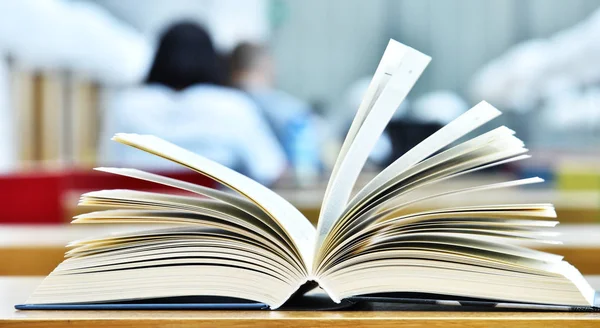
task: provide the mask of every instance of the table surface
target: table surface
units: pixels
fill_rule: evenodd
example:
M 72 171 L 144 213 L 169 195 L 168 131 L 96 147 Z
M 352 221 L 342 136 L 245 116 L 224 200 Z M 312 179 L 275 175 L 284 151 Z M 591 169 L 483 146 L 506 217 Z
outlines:
M 377 327 L 427 327 L 450 326 L 479 327 L 497 327 L 509 325 L 513 327 L 600 327 L 600 313 L 530 312 L 468 312 L 449 309 L 448 311 L 432 311 L 426 308 L 415 311 L 414 307 L 406 311 L 220 311 L 81 311 L 19 311 L 14 309 L 14 304 L 22 303 L 39 283 L 42 277 L 0 277 L 0 327 L 117 327 L 156 327 L 160 326 L 179 327 L 283 327 L 289 328 L 298 327 L 360 327 L 364 326 Z M 595 288 L 600 288 L 600 276 L 592 276 L 587 278 Z

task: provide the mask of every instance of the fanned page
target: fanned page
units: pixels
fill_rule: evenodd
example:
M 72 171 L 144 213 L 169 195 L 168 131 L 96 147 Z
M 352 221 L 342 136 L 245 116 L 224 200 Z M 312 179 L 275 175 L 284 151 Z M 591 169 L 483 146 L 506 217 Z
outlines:
M 359 191 L 350 203 L 349 207 L 353 206 L 367 195 L 373 192 L 389 181 L 394 177 L 404 172 L 414 165 L 436 152 L 500 115 L 500 111 L 484 101 L 483 101 L 420 143 L 390 165 L 380 173 L 364 187 Z
M 280 223 L 285 232 L 289 236 L 300 253 L 308 273 L 310 273 L 313 260 L 314 248 L 315 229 L 305 216 L 297 209 L 287 201 L 271 190 L 257 182 L 231 169 L 193 153 L 157 137 L 146 135 L 129 134 L 119 133 L 113 139 L 124 144 L 140 149 L 175 162 L 203 174 L 229 187 L 245 196 L 261 208 L 276 221 Z
M 542 182 L 539 177 L 489 184 L 477 184 L 464 188 L 439 189 L 439 182 L 498 165 L 527 158 L 523 142 L 514 136 L 514 131 L 501 127 L 449 148 L 452 143 L 501 113 L 486 102 L 482 102 L 419 144 L 384 170 L 361 190 L 334 221 L 315 257 L 314 275 L 322 288 L 336 301 L 358 295 L 397 292 L 421 293 L 426 297 L 436 294 L 511 302 L 589 307 L 594 305 L 595 292 L 578 271 L 559 256 L 532 250 L 522 245 L 523 240 L 532 243 L 554 243 L 551 233 L 542 229 L 556 225 L 554 207 L 550 204 L 497 204 L 475 205 L 464 195 Z M 450 207 L 440 205 L 440 200 L 454 196 L 463 196 Z M 351 161 L 353 157 L 347 156 L 344 161 Z
M 363 98 L 342 146 L 332 172 L 324 198 L 325 200 L 331 189 L 332 182 L 337 175 L 342 161 L 343 161 L 350 146 L 353 142 L 361 126 L 372 107 L 375 102 L 392 75 L 392 72 L 397 69 L 407 48 L 407 47 L 394 40 L 390 40 L 368 88 Z
M 319 249 L 324 239 L 345 208 L 355 182 L 367 159 L 369 154 L 395 111 L 410 91 L 430 61 L 430 57 L 391 39 L 385 52 L 350 129 L 337 160 L 328 184 L 322 205 L 317 228 L 317 237 L 315 250 Z

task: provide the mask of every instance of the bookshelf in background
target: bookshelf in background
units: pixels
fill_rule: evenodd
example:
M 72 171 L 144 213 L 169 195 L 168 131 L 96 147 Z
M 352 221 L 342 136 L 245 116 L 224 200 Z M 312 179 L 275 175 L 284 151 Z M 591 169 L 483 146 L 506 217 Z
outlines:
M 95 165 L 96 157 L 98 132 L 101 119 L 99 113 L 99 86 L 83 76 L 64 71 L 33 71 L 14 64 L 11 69 L 11 82 L 12 106 L 16 113 L 16 139 L 18 143 L 20 169 L 62 169 L 74 167 L 91 167 Z
M 10 88 L 12 109 L 15 111 L 14 124 L 17 127 L 13 130 L 16 135 L 14 139 L 17 144 L 18 158 L 20 163 L 29 163 L 38 160 L 39 156 L 38 146 L 39 145 L 37 133 L 40 129 L 37 125 L 39 122 L 39 116 L 37 112 L 38 105 L 35 101 L 39 98 L 39 81 L 34 73 L 26 69 L 20 68 L 13 65 L 11 68 L 11 83 Z
M 40 129 L 38 135 L 40 154 L 39 160 L 46 165 L 61 167 L 67 160 L 65 155 L 67 139 L 66 104 L 66 89 L 64 73 L 59 71 L 48 71 L 37 74 L 36 79 L 39 80 L 39 90 L 33 95 L 40 98 L 33 101 L 39 107 L 35 109 L 39 116 L 36 118 L 40 121 L 37 125 Z
M 67 83 L 69 92 L 67 93 L 68 100 L 67 104 L 69 132 L 70 137 L 67 141 L 67 146 L 68 156 L 71 163 L 79 167 L 91 167 L 96 164 L 99 134 L 101 118 L 99 107 L 99 86 L 95 83 L 84 77 L 76 75 L 68 75 Z

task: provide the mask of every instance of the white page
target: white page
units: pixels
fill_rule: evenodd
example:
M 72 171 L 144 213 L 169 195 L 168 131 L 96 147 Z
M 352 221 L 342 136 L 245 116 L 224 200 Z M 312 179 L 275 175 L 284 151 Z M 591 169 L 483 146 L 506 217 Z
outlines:
M 288 239 L 281 235 L 280 230 L 275 228 L 275 225 L 269 217 L 269 221 L 264 221 L 242 210 L 225 203 L 216 200 L 187 196 L 131 190 L 103 190 L 86 193 L 82 195 L 79 205 L 88 205 L 109 207 L 113 211 L 115 206 L 121 209 L 140 209 L 174 211 L 187 211 L 208 216 L 212 213 L 229 217 L 229 221 L 234 221 L 250 230 L 258 232 L 262 231 L 280 241 L 283 248 L 289 249 L 289 244 Z M 74 217 L 72 223 L 76 223 L 78 218 L 85 216 L 85 214 Z
M 292 240 L 300 253 L 308 272 L 310 274 L 315 242 L 315 229 L 299 210 L 273 191 L 253 180 L 220 164 L 207 159 L 157 137 L 147 135 L 127 134 L 116 134 L 113 140 L 129 145 L 165 158 L 180 164 L 203 174 L 239 192 L 254 202 L 268 213 L 274 220 L 278 221 Z
M 364 198 L 354 197 L 348 205 L 344 215 L 347 216 L 357 206 L 361 206 L 366 202 L 373 198 L 392 185 L 401 182 L 411 176 L 424 171 L 449 160 L 473 151 L 502 138 L 503 139 L 509 138 L 514 135 L 514 131 L 502 126 L 464 142 L 447 150 L 426 159 L 412 166 L 398 175 L 387 181 L 380 187 L 375 190 Z
M 377 214 L 378 217 L 384 217 L 384 216 L 392 213 L 396 210 L 403 207 L 407 207 L 416 203 L 440 197 L 447 196 L 455 195 L 474 192 L 478 192 L 502 188 L 506 188 L 532 184 L 544 182 L 544 180 L 538 177 L 531 178 L 527 178 L 523 179 L 478 186 L 455 190 L 446 191 L 441 193 L 429 195 L 421 198 L 411 200 L 407 202 L 395 205 Z
M 264 217 L 266 214 L 256 205 L 246 199 L 230 193 L 180 180 L 175 179 L 136 169 L 124 168 L 98 167 L 95 170 L 142 180 L 151 182 L 195 193 L 203 196 L 222 201 L 253 215 L 259 217 Z
M 387 182 L 439 150 L 445 147 L 477 128 L 501 114 L 501 112 L 486 102 L 482 101 L 465 113 L 427 138 L 395 161 L 380 173 L 356 194 L 354 198 L 350 203 L 355 204 L 383 185 Z
M 482 150 L 480 149 L 494 143 L 498 144 L 499 140 L 505 143 L 511 140 L 520 146 L 523 144 L 520 140 L 513 136 L 515 132 L 503 126 L 486 133 L 467 141 L 418 163 L 412 166 L 398 175 L 387 181 L 383 185 L 367 195 L 363 198 L 354 197 L 348 205 L 344 213 L 343 218 L 345 220 L 358 212 L 358 208 L 363 206 L 372 200 L 377 198 L 382 195 L 384 189 L 386 194 L 392 193 L 396 189 L 390 190 L 390 186 L 397 184 L 410 177 L 416 174 L 432 168 L 449 160 L 468 153 Z
M 328 188 L 323 203 L 317 229 L 317 249 L 319 248 L 323 240 L 346 206 L 352 189 L 360 172 L 366 161 L 371 150 L 395 111 L 404 99 L 428 64 L 431 58 L 411 48 L 407 47 L 401 62 L 392 75 L 358 130 L 356 137 L 352 140 L 345 153 L 340 154 L 336 169 L 329 182 Z M 358 114 L 356 120 L 364 119 Z
M 282 235 L 286 234 L 276 222 L 266 213 L 254 203 L 243 197 L 215 189 L 155 174 L 136 169 L 124 168 L 115 168 L 101 167 L 94 170 L 120 175 L 151 182 L 195 193 L 201 195 L 224 202 L 253 216 L 271 226 Z
M 339 153 L 330 178 L 325 194 L 324 199 L 326 199 L 331 187 L 332 182 L 337 175 L 339 168 L 356 136 L 366 117 L 391 77 L 393 72 L 398 68 L 408 47 L 392 39 L 390 39 L 378 66 L 353 120 Z

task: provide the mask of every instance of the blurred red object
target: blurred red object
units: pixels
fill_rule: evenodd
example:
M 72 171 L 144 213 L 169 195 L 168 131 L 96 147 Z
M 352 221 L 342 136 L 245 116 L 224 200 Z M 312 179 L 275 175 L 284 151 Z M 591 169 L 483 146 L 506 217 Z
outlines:
M 27 224 L 50 223 L 64 223 L 68 214 L 65 199 L 69 193 L 108 189 L 129 189 L 149 191 L 162 191 L 169 190 L 169 187 L 145 181 L 107 173 L 90 170 L 73 170 L 69 171 L 49 172 L 31 172 L 6 175 L 0 175 L 0 223 L 20 223 Z M 192 171 L 176 171 L 167 173 L 158 173 L 165 176 L 210 187 L 216 187 L 216 182 L 202 175 Z

